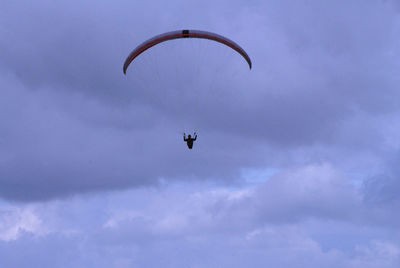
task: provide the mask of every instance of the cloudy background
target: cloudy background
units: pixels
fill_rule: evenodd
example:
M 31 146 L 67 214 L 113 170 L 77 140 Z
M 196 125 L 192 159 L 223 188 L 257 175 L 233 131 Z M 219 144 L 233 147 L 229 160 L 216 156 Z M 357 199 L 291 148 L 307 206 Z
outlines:
M 338 267 L 400 267 L 400 180 L 399 155 L 400 115 L 400 2 L 379 0 L 321 1 L 301 0 L 241 1 L 50 1 L 0 0 L 0 267 Z M 154 35 L 177 29 L 198 29 L 219 33 L 237 42 L 248 52 L 254 64 L 250 72 L 245 61 L 227 47 L 205 40 L 172 41 L 153 48 L 139 57 L 124 76 L 121 68 L 126 57 L 135 46 Z M 182 132 L 200 132 L 193 150 L 189 151 L 182 140 Z

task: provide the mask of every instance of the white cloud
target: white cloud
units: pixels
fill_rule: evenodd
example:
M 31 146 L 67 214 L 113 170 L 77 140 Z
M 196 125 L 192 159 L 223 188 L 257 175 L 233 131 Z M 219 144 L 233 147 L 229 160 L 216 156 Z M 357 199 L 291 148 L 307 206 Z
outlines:
M 0 209 L 0 240 L 6 241 L 11 241 L 16 240 L 24 233 L 29 233 L 38 236 L 47 234 L 48 231 L 45 229 L 39 216 L 35 213 L 35 209 L 29 206 L 25 207 L 8 207 Z

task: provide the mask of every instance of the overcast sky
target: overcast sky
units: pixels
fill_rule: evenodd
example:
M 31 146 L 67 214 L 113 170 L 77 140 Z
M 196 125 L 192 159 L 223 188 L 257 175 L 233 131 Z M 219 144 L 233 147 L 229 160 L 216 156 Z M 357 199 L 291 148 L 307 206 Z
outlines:
M 0 0 L 0 267 L 86 268 L 165 267 L 337 267 L 400 268 L 400 139 L 400 1 L 352 0 L 325 1 L 301 0 L 129 1 L 125 0 L 103 1 Z M 131 64 L 126 75 L 121 71 L 125 59 L 138 44 L 157 34 L 180 29 L 194 29 L 214 32 L 232 39 L 247 51 L 253 62 L 252 71 L 239 54 L 225 46 L 208 40 L 177 40 L 164 43 L 147 51 Z M 181 136 L 196 130 L 200 134 L 192 150 L 188 150 Z

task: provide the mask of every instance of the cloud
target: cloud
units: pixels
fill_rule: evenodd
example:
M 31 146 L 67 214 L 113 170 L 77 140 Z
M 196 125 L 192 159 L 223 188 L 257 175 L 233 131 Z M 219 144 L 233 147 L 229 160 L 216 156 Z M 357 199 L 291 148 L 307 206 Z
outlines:
M 398 117 L 399 17 L 395 1 L 338 1 L 330 3 L 311 1 L 204 1 L 195 3 L 180 1 L 135 3 L 123 0 L 116 2 L 99 2 L 5 1 L 0 11 L 0 197 L 8 202 L 0 202 L 0 267 L 242 267 L 246 266 L 305 267 L 399 267 L 399 217 L 392 212 L 399 210 L 398 155 Z M 252 58 L 255 67 L 250 71 L 237 53 L 212 42 L 170 42 L 145 52 L 124 77 L 122 70 L 123 60 L 136 45 L 155 34 L 185 28 L 213 31 L 228 37 L 240 44 Z M 191 152 L 185 146 L 181 134 L 197 129 L 199 136 Z
M 40 235 L 45 233 L 45 230 L 41 230 L 41 222 L 35 213 L 31 209 L 27 208 L 22 209 L 17 207 L 0 211 L 1 218 L 0 221 L 0 240 L 7 242 L 10 241 L 16 240 L 24 233 L 32 233 Z
M 399 253 L 398 233 L 364 219 L 361 225 L 358 219 L 361 210 L 358 206 L 364 206 L 352 184 L 343 184 L 340 176 L 328 165 L 306 167 L 281 173 L 266 182 L 249 189 L 233 189 L 218 187 L 208 183 L 167 185 L 157 189 L 153 188 L 75 197 L 63 200 L 29 205 L 29 211 L 40 223 L 40 229 L 47 232 L 28 231 L 22 232 L 15 239 L 0 242 L 0 265 L 21 267 L 28 263 L 49 267 L 114 267 L 141 266 L 156 267 L 162 265 L 169 267 L 216 267 L 220 266 L 241 267 L 249 264 L 253 266 L 276 265 L 287 267 L 302 267 L 307 266 L 330 267 L 338 266 L 345 267 L 396 267 L 399 263 Z M 299 187 L 300 181 L 315 182 L 318 186 L 304 184 L 309 188 L 322 188 L 320 193 L 309 194 L 304 202 L 305 194 Z M 285 192 L 299 190 L 297 202 L 286 202 Z M 342 208 L 334 213 L 333 199 L 348 204 L 347 210 Z M 6 211 L 26 211 L 27 205 L 16 208 L 8 207 Z M 269 203 L 273 203 L 281 213 L 271 213 Z M 20 222 L 17 217 L 8 217 L 10 224 Z M 290 218 L 281 215 L 294 214 L 298 215 Z M 49 252 L 46 258 L 41 257 L 44 251 Z M 358 202 L 357 207 L 350 202 Z M 333 189 L 327 189 L 334 183 Z
M 359 166 L 374 159 L 379 162 L 381 145 L 385 142 L 385 133 L 379 130 L 382 121 L 392 116 L 397 106 L 395 73 L 397 49 L 395 38 L 391 33 L 396 31 L 396 13 L 386 3 L 361 4 L 356 1 L 343 8 L 344 3 L 325 5 L 301 2 L 248 3 L 244 7 L 240 1 L 228 4 L 224 1 L 198 4 L 195 9 L 207 16 L 196 16 L 192 6 L 173 2 L 169 6 L 144 4 L 132 10 L 129 3 L 122 1 L 119 5 L 102 3 L 59 3 L 41 2 L 36 4 L 7 2 L 2 12 L 2 31 L 5 35 L 1 42 L 2 107 L 7 109 L 2 118 L 1 171 L 4 198 L 19 200 L 40 200 L 64 196 L 76 193 L 156 184 L 160 178 L 171 180 L 189 178 L 235 181 L 243 168 L 276 168 L 322 161 L 334 162 L 338 165 Z M 192 55 L 188 46 L 172 45 L 154 49 L 155 59 L 148 52 L 136 69 L 143 67 L 142 77 L 154 86 L 145 89 L 137 81 L 133 71 L 124 78 L 120 67 L 128 52 L 136 45 L 153 34 L 185 26 L 209 30 L 224 34 L 238 42 L 248 51 L 254 62 L 254 69 L 248 73 L 240 57 L 226 49 L 205 42 L 210 57 L 204 57 L 204 53 L 193 53 L 197 60 L 208 60 L 207 68 L 202 65 L 197 77 L 190 73 L 192 62 L 173 59 L 177 52 L 184 58 Z M 196 154 L 188 155 L 178 133 L 195 128 L 200 131 Z M 160 75 L 146 71 L 153 61 L 158 60 Z M 170 79 L 173 69 L 168 64 L 179 68 L 183 74 Z M 386 16 L 378 19 L 377 8 Z M 226 60 L 230 66 L 220 65 Z M 225 60 L 218 63 L 219 56 Z

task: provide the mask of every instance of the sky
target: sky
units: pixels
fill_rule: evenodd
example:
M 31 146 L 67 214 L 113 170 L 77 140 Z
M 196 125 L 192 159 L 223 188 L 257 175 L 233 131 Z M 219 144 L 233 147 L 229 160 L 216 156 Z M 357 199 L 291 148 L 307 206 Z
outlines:
M 400 268 L 400 177 L 400 91 L 400 2 L 387 0 L 345 0 L 332 1 L 300 0 L 130 1 L 124 0 L 104 1 L 0 0 L 0 267 L 86 268 L 165 267 L 338 267 Z M 174 40 L 150 49 L 135 60 L 124 76 L 122 69 L 125 59 L 137 45 L 157 34 L 180 29 L 193 29 L 214 32 L 233 40 L 246 50 L 253 62 L 251 71 L 239 54 L 225 46 L 208 40 Z M 199 132 L 192 151 L 188 150 L 181 135 Z

